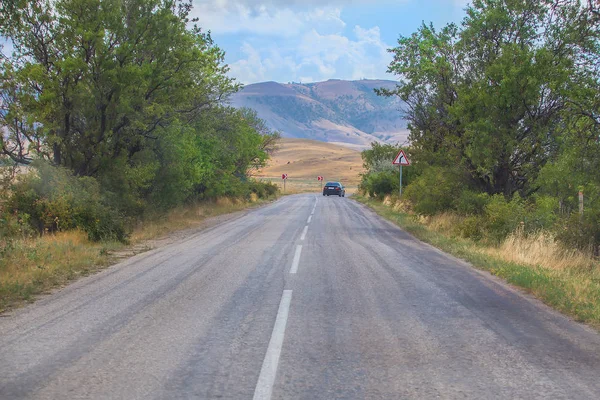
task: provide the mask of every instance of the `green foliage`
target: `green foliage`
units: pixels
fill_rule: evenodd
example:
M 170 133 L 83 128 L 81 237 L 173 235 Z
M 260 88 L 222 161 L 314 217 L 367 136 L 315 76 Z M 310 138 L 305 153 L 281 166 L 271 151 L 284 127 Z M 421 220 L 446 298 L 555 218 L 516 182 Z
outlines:
M 484 227 L 484 217 L 477 215 L 470 215 L 463 218 L 457 228 L 459 235 L 464 238 L 469 238 L 475 241 L 482 240 L 486 235 Z
M 361 156 L 363 160 L 363 167 L 369 172 L 378 172 L 381 170 L 381 166 L 384 165 L 389 169 L 393 168 L 392 162 L 398 153 L 400 148 L 398 146 L 394 146 L 390 144 L 383 144 L 376 142 L 371 142 L 371 149 L 368 149 L 361 152 Z
M 103 204 L 99 184 L 91 177 L 75 177 L 66 169 L 53 167 L 45 163 L 37 163 L 35 171 L 25 176 L 13 185 L 12 192 L 6 207 L 6 213 L 19 215 L 21 224 L 26 223 L 40 234 L 49 232 L 72 229 L 78 227 L 87 232 L 90 239 L 95 241 L 102 240 L 113 240 L 126 241 L 126 235 L 123 218 L 115 211 Z
M 490 238 L 495 241 L 499 242 L 520 226 L 524 226 L 527 213 L 527 210 L 524 202 L 517 194 L 509 201 L 502 195 L 498 195 L 491 196 L 488 203 L 485 207 L 485 228 Z
M 377 197 L 382 200 L 386 194 L 387 195 L 398 193 L 399 189 L 399 179 L 398 172 L 390 170 L 384 170 L 377 172 L 372 172 L 363 176 L 361 183 L 360 182 L 359 190 L 364 193 L 368 193 L 372 197 Z
M 192 2 L 165 0 L 102 1 L 98 0 L 16 1 L 0 3 L 0 34 L 14 44 L 14 54 L 0 60 L 0 164 L 29 164 L 42 158 L 53 165 L 35 164 L 39 174 L 28 176 L 15 185 L 8 199 L 0 199 L 0 205 L 8 203 L 17 214 L 1 211 L 0 229 L 12 235 L 23 231 L 21 225 L 33 226 L 39 232 L 77 228 L 84 229 L 93 240 L 125 239 L 126 220 L 143 217 L 149 209 L 163 211 L 200 198 L 227 196 L 273 195 L 273 187 L 251 183 L 248 178 L 255 170 L 263 166 L 276 148 L 279 133 L 271 131 L 250 109 L 238 110 L 225 106 L 225 99 L 241 87 L 228 77 L 223 53 L 209 36 L 189 20 Z
M 431 167 L 424 170 L 422 174 L 412 183 L 405 190 L 404 195 L 413 203 L 415 212 L 425 215 L 431 215 L 455 208 L 455 199 L 461 192 L 465 184 L 462 174 L 456 170 L 439 167 Z
M 399 167 L 391 164 L 401 148 L 390 144 L 384 144 L 376 142 L 371 142 L 371 148 L 361 152 L 361 155 L 366 173 L 362 175 L 362 179 L 358 189 L 363 193 L 367 193 L 373 197 L 383 198 L 385 195 L 394 194 L 399 192 Z M 418 173 L 415 166 L 407 168 L 403 168 L 403 187 L 411 182 Z M 408 157 L 410 157 L 410 153 L 408 149 L 404 149 Z
M 388 71 L 397 75 L 399 83 L 394 90 L 378 90 L 379 95 L 399 97 L 405 104 L 405 114 L 409 122 L 412 163 L 418 166 L 405 192 L 418 213 L 430 214 L 453 209 L 466 216 L 464 235 L 486 237 L 498 242 L 513 230 L 521 227 L 526 233 L 541 229 L 554 230 L 568 245 L 583 247 L 600 244 L 595 229 L 595 217 L 600 209 L 600 78 L 600 20 L 597 4 L 578 1 L 566 2 L 522 0 L 474 0 L 466 10 L 466 16 L 460 25 L 450 24 L 440 29 L 424 24 L 412 35 L 400 38 L 396 47 L 390 50 L 394 56 Z M 454 186 L 440 170 L 459 166 L 466 174 L 461 188 Z M 583 217 L 578 215 L 578 191 L 585 194 Z
M 600 213 L 596 210 L 591 210 L 581 215 L 574 213 L 569 216 L 565 221 L 563 221 L 558 232 L 557 238 L 567 246 L 577 248 L 584 249 L 590 251 L 596 255 L 600 255 L 600 248 L 597 243 L 600 243 Z
M 483 214 L 485 208 L 489 201 L 490 197 L 487 193 L 483 193 L 477 192 L 467 189 L 462 189 L 456 199 L 455 204 L 456 211 L 461 214 L 467 216 L 479 215 Z
M 560 139 L 574 126 L 590 128 L 597 133 L 599 73 L 598 33 L 599 21 L 590 19 L 586 9 L 571 2 L 556 4 L 544 1 L 477 0 L 469 7 L 461 27 L 451 24 L 440 30 L 424 25 L 410 37 L 401 37 L 396 48 L 392 49 L 395 57 L 388 70 L 401 78 L 398 87 L 391 91 L 381 90 L 381 94 L 398 96 L 407 103 L 407 117 L 410 123 L 412 145 L 415 149 L 416 161 L 435 161 L 437 165 L 452 163 L 464 165 L 479 188 L 490 194 L 503 194 L 509 199 L 515 191 L 527 196 L 535 190 L 535 181 L 542 167 L 560 152 Z M 590 70 L 583 70 L 577 65 L 590 65 Z M 572 108 L 576 98 L 578 106 L 577 113 Z
M 267 182 L 249 181 L 249 188 L 250 192 L 256 194 L 258 198 L 262 199 L 266 199 L 271 198 L 277 194 L 279 190 L 279 187 L 271 182 Z

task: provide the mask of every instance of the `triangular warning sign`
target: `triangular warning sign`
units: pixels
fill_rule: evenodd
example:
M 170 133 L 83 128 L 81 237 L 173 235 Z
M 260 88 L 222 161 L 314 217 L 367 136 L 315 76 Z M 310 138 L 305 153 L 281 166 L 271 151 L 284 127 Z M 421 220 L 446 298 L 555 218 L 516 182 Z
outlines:
M 410 165 L 410 163 L 407 158 L 403 150 L 400 150 L 398 154 L 395 158 L 393 162 L 394 165 L 399 165 L 406 166 Z

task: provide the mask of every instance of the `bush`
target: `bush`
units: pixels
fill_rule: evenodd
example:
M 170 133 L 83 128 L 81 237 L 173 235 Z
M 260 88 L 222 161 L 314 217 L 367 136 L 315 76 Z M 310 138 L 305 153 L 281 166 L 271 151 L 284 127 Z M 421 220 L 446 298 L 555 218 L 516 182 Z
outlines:
M 525 227 L 528 232 L 532 232 L 542 230 L 552 230 L 558 221 L 559 211 L 559 201 L 557 198 L 550 196 L 544 196 L 536 195 L 534 199 L 530 212 L 526 217 L 525 222 Z
M 22 220 L 27 220 L 28 225 L 39 233 L 59 231 L 77 228 L 84 230 L 91 240 L 113 240 L 126 241 L 126 233 L 123 220 L 116 211 L 108 207 L 103 203 L 98 183 L 95 179 L 88 177 L 75 177 L 67 169 L 54 167 L 44 163 L 37 163 L 33 172 L 24 177 L 12 186 L 11 194 L 7 201 L 7 211 L 19 215 Z
M 363 175 L 363 177 L 359 189 L 362 193 L 367 193 L 372 197 L 376 197 L 382 200 L 387 195 L 396 194 L 399 190 L 399 178 L 398 173 L 388 170 L 386 171 L 375 172 Z
M 471 215 L 463 218 L 459 224 L 457 228 L 459 233 L 461 237 L 468 238 L 477 241 L 481 240 L 485 236 L 484 227 L 484 221 L 482 216 L 475 215 Z
M 489 203 L 485 206 L 485 227 L 489 237 L 494 241 L 499 243 L 519 227 L 524 224 L 527 213 L 526 205 L 517 193 L 511 201 L 507 201 L 503 195 L 497 194 L 490 197 Z
M 591 251 L 598 256 L 600 252 L 600 213 L 596 210 L 586 210 L 582 216 L 577 212 L 571 214 L 563 221 L 561 221 L 561 226 L 557 234 L 557 239 L 567 246 L 580 249 L 586 251 Z
M 250 181 L 249 186 L 250 191 L 255 194 L 260 198 L 264 199 L 272 197 L 277 194 L 279 190 L 278 186 L 272 182 L 268 182 Z
M 262 182 L 245 178 L 241 179 L 232 175 L 225 176 L 204 188 L 199 196 L 202 199 L 214 199 L 222 197 L 227 197 L 237 199 L 249 200 L 252 193 L 263 199 L 274 196 L 279 190 L 278 186 L 270 182 Z
M 457 212 L 463 215 L 480 215 L 484 213 L 486 205 L 487 205 L 491 197 L 486 193 L 478 193 L 467 189 L 462 191 L 458 197 L 455 202 L 455 208 Z
M 459 171 L 452 170 L 447 168 L 437 167 L 431 167 L 424 170 L 421 175 L 414 180 L 405 190 L 405 196 L 413 203 L 415 212 L 424 215 L 431 215 L 453 209 L 455 205 L 455 199 L 458 193 L 461 193 L 466 184 L 463 174 Z

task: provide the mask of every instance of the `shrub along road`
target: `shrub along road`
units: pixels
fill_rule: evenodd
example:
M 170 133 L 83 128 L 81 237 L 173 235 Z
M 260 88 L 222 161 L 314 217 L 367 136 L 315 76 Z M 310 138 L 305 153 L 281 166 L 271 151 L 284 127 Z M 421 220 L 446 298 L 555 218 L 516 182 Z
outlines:
M 488 275 L 417 240 L 351 199 L 310 195 L 294 195 L 164 247 L 137 256 L 77 282 L 58 293 L 0 319 L 0 399 L 113 398 L 136 399 L 221 398 L 289 399 L 372 398 L 600 398 L 600 336 L 593 330 L 572 321 Z

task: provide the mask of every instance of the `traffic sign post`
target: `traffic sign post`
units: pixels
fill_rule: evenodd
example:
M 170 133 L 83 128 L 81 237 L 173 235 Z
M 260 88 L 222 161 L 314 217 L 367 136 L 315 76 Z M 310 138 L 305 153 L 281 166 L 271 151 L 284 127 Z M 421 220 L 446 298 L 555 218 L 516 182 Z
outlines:
M 399 165 L 400 175 L 400 179 L 399 194 L 401 197 L 402 193 L 402 167 L 405 166 L 409 166 L 410 164 L 403 150 L 401 149 L 395 158 L 393 162 L 393 165 Z
M 288 174 L 282 174 L 283 186 L 284 193 L 286 190 L 286 181 L 288 177 Z
M 321 189 L 322 191 L 323 187 L 323 178 L 322 176 L 318 176 L 317 178 L 319 182 L 320 180 Z

